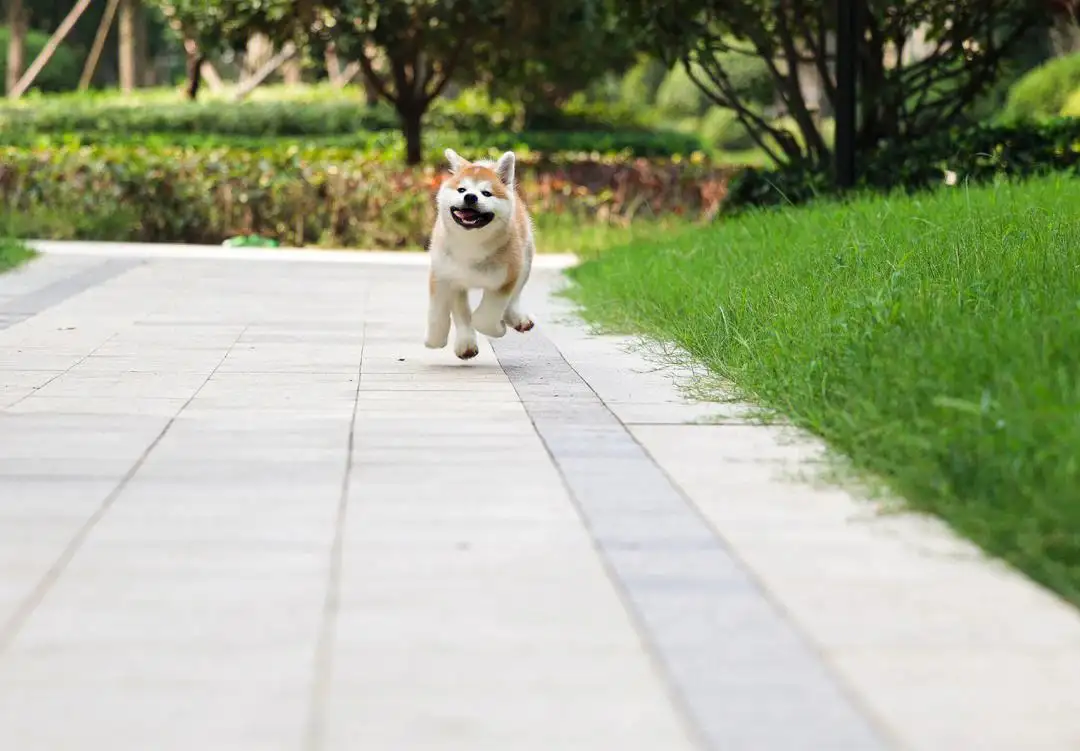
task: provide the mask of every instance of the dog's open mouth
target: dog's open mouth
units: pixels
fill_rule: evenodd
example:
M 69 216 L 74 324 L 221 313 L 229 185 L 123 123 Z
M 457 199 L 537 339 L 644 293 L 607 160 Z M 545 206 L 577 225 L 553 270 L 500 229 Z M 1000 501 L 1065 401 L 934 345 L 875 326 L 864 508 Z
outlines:
M 490 223 L 494 217 L 494 213 L 488 212 L 479 212 L 474 209 L 465 207 L 459 208 L 451 208 L 451 213 L 456 223 L 462 227 L 468 229 L 475 229 L 483 227 Z

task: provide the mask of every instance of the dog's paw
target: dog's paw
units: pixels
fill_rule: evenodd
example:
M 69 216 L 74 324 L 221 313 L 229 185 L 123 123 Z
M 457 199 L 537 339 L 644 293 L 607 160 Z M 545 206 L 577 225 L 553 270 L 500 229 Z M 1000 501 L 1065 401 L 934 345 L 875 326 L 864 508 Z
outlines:
M 474 338 L 470 338 L 461 340 L 455 343 L 454 351 L 456 356 L 462 360 L 468 360 L 476 357 L 479 353 L 478 345 Z
M 521 334 L 532 330 L 535 324 L 533 320 L 527 315 L 521 315 L 516 320 L 508 321 L 506 322 Z

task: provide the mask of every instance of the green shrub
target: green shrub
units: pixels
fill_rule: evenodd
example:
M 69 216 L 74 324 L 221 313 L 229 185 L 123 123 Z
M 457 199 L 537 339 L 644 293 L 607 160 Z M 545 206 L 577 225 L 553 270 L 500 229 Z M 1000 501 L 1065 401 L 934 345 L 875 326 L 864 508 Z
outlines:
M 103 95 L 50 97 L 13 107 L 0 107 L 0 128 L 42 133 L 113 132 L 129 134 L 208 134 L 265 138 L 272 137 L 322 138 L 393 132 L 401 128 L 396 114 L 384 104 L 369 108 L 361 98 L 345 95 L 306 98 L 294 100 L 253 98 L 239 103 L 209 99 L 191 102 L 180 99 L 175 92 L 168 96 L 156 93 L 125 99 Z M 515 134 L 520 113 L 508 102 L 490 99 L 481 90 L 469 89 L 453 100 L 437 100 L 427 114 L 425 124 L 433 131 L 483 133 L 500 138 Z M 579 96 L 572 99 L 563 110 L 532 123 L 532 131 L 648 131 L 639 112 L 625 105 L 590 102 Z M 655 146 L 642 155 L 657 153 Z M 688 143 L 684 137 L 679 148 Z
M 621 101 L 626 105 L 634 108 L 645 109 L 655 105 L 659 90 L 667 74 L 667 70 L 662 62 L 650 57 L 646 57 L 640 60 L 626 75 L 621 82 L 620 93 Z
M 735 151 L 750 149 L 756 145 L 750 134 L 732 110 L 719 107 L 712 107 L 702 120 L 700 125 L 702 139 L 709 145 L 722 150 Z
M 1080 118 L 1080 88 L 1078 88 L 1067 99 L 1062 109 L 1061 114 L 1066 117 L 1076 118 Z
M 32 88 L 45 92 L 62 91 L 76 88 L 81 74 L 80 55 L 68 45 L 61 43 L 35 80 Z M 27 67 L 35 59 L 47 42 L 50 35 L 31 30 L 26 33 L 25 50 L 25 63 Z M 5 79 L 7 71 L 7 58 L 6 54 L 10 41 L 10 30 L 5 26 L 0 26 L 0 81 Z
M 699 86 L 693 81 L 683 64 L 678 64 L 669 71 L 663 81 L 658 91 L 656 99 L 656 105 L 664 114 L 674 117 L 697 117 L 705 114 L 711 103 Z
M 759 108 L 773 104 L 776 92 L 774 79 L 766 63 L 760 57 L 742 54 L 737 52 L 724 52 L 717 55 L 718 60 L 724 71 L 729 77 L 742 102 Z
M 397 129 L 399 123 L 393 113 L 384 108 L 369 109 L 360 102 L 350 100 L 298 103 L 269 101 L 246 101 L 238 103 L 172 101 L 143 106 L 136 97 L 129 106 L 114 100 L 97 101 L 63 97 L 56 101 L 44 100 L 27 107 L 0 109 L 0 126 L 43 132 L 114 131 L 121 133 L 208 133 L 253 136 L 323 136 Z
M 1056 117 L 1061 114 L 1063 109 L 1072 93 L 1080 88 L 1080 53 L 1053 59 L 1032 70 L 1018 80 L 1009 92 L 1003 117 L 1005 122 L 1015 122 Z
M 1058 118 L 1038 125 L 984 125 L 946 130 L 933 137 L 914 142 L 897 141 L 891 143 L 860 164 L 858 186 L 866 191 L 923 190 L 942 185 L 950 172 L 959 184 L 988 182 L 1001 177 L 1027 177 L 1054 171 L 1063 171 L 1080 174 L 1080 119 Z M 778 170 L 747 169 L 734 178 L 725 206 L 726 213 L 737 213 L 748 206 L 771 206 L 803 203 L 836 194 L 828 171 L 809 165 L 796 165 Z
M 44 144 L 32 148 L 0 147 L 0 200 L 10 213 L 34 216 L 46 211 L 57 217 L 81 217 L 79 225 L 60 223 L 52 231 L 62 236 L 78 231 L 83 239 L 215 243 L 236 235 L 261 234 L 287 245 L 319 244 L 340 247 L 419 247 L 424 243 L 433 217 L 433 195 L 444 173 L 442 167 L 409 169 L 367 157 L 347 148 L 292 148 L 184 147 L 157 145 Z M 519 166 L 520 184 L 535 213 L 573 217 L 582 222 L 625 222 L 643 211 L 650 215 L 706 215 L 716 212 L 730 173 L 700 160 L 548 159 L 524 157 Z
M 514 150 L 523 156 L 530 153 L 556 155 L 582 153 L 623 157 L 658 158 L 689 156 L 704 149 L 700 138 L 694 133 L 633 131 L 554 132 L 544 131 L 518 133 L 450 130 L 446 131 L 429 130 L 425 136 L 425 159 L 430 163 L 442 163 L 444 149 L 449 146 L 475 155 L 496 156 L 504 150 Z M 405 158 L 405 140 L 398 131 L 363 132 L 347 136 L 303 137 L 255 136 L 209 133 L 127 133 L 114 130 L 89 130 L 70 133 L 40 133 L 30 130 L 0 129 L 0 145 L 49 148 L 59 146 L 100 145 L 162 147 L 179 146 L 203 148 L 230 147 L 284 151 L 296 148 L 330 148 L 347 149 L 372 161 L 399 162 Z

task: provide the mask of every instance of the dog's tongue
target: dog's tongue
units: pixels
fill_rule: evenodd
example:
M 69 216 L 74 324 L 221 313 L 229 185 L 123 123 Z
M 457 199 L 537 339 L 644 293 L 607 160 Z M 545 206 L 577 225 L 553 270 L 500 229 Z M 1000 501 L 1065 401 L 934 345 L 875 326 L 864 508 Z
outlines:
M 475 219 L 479 217 L 479 212 L 473 209 L 469 208 L 463 208 L 458 210 L 459 215 L 464 219 L 469 220 Z

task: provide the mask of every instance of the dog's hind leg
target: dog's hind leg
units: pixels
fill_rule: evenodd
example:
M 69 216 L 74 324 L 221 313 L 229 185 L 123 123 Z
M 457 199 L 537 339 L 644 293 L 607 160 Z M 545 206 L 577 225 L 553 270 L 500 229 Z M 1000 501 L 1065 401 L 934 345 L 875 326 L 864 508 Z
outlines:
M 520 290 L 510 298 L 502 321 L 507 325 L 522 333 L 529 331 L 533 328 L 534 323 L 531 317 L 520 309 Z
M 515 285 L 509 300 L 502 320 L 507 325 L 522 333 L 533 329 L 534 323 L 530 315 L 522 311 L 520 304 L 520 300 L 522 292 L 531 272 L 532 261 L 534 250 L 530 243 L 525 255 L 522 271 Z

